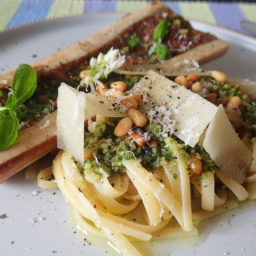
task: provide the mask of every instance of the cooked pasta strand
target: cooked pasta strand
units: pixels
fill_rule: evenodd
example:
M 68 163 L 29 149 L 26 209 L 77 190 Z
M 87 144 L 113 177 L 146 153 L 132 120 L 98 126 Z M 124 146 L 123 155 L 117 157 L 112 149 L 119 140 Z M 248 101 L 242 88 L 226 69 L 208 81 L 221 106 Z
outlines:
M 53 189 L 57 188 L 57 185 L 55 181 L 53 176 L 52 169 L 53 168 L 49 167 L 47 168 L 41 169 L 37 176 L 37 180 L 38 186 L 44 189 Z
M 138 192 L 139 193 L 145 207 L 147 215 L 149 219 L 149 224 L 154 226 L 158 225 L 161 221 L 160 211 L 160 207 L 159 202 L 155 197 L 152 192 L 145 187 L 141 182 L 135 179 L 131 179 Z
M 216 195 L 215 196 L 215 191 L 214 185 L 215 187 L 214 180 L 214 173 L 212 172 L 205 172 L 207 173 L 203 173 L 201 179 L 201 205 L 202 209 L 208 211 L 212 211 L 214 208 L 214 204 L 215 200 L 214 199 Z
M 248 193 L 244 187 L 236 181 L 226 176 L 226 175 L 219 171 L 217 171 L 216 174 L 217 176 L 222 182 L 224 184 L 233 192 L 240 202 L 241 201 L 246 200 L 248 197 Z
M 182 206 L 182 213 L 184 226 L 184 230 L 189 231 L 193 229 L 192 217 L 191 198 L 190 185 L 190 181 L 188 167 L 183 155 L 182 154 L 179 147 L 178 147 L 177 143 L 174 139 L 168 138 L 166 141 L 166 143 L 171 149 L 174 154 L 177 158 L 178 168 L 180 179 L 180 186 Z
M 159 200 L 170 210 L 177 220 L 182 227 L 184 227 L 182 217 L 182 211 L 180 203 L 176 200 L 172 194 L 165 188 L 163 184 L 156 180 L 153 175 L 143 168 L 138 161 L 134 160 L 130 160 L 128 161 L 124 161 L 123 163 L 124 165 L 127 169 L 127 173 L 131 180 L 135 179 L 140 181 L 143 185 L 151 191 L 155 196 Z

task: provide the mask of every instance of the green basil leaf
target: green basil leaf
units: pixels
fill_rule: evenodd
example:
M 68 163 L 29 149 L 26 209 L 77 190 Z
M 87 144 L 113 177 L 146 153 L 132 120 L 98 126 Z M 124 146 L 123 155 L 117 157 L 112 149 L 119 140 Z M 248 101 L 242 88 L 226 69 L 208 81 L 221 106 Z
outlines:
M 3 95 L 3 93 L 0 89 L 0 97 L 4 96 Z
M 19 121 L 14 110 L 11 109 L 6 107 L 1 107 L 0 110 L 0 150 L 3 150 L 8 148 L 13 145 L 16 141 L 18 136 L 19 126 Z
M 154 31 L 153 39 L 155 43 L 156 42 L 159 43 L 164 39 L 168 32 L 168 22 L 165 20 L 163 20 L 159 22 Z
M 6 101 L 6 106 L 11 107 L 12 107 L 23 104 L 25 102 L 33 95 L 37 87 L 37 74 L 35 70 L 30 66 L 26 64 L 20 64 L 18 68 L 15 73 L 13 82 L 12 87 L 12 91 L 8 96 L 7 103 Z
M 133 36 L 128 39 L 128 44 L 130 47 L 131 48 L 135 48 L 138 44 L 139 46 L 140 40 L 138 36 Z
M 170 54 L 170 52 L 168 48 L 164 45 L 157 45 L 154 50 L 154 54 L 160 58 L 160 59 L 164 60 L 168 58 Z
M 7 100 L 5 104 L 6 106 L 11 108 L 15 106 L 16 106 L 17 101 L 16 98 L 15 94 L 12 92 L 10 92 L 8 96 Z

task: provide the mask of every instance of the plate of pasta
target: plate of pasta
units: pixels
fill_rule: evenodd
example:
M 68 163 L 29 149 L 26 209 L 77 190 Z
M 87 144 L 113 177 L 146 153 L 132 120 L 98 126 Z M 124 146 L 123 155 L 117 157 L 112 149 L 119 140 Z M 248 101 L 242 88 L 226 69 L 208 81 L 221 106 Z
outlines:
M 185 63 L 181 69 L 157 72 L 163 67 L 156 64 L 156 70 L 131 70 L 121 67 L 125 60 L 125 53 L 119 49 L 113 48 L 92 58 L 80 72 L 79 81 L 75 86 L 66 82 L 59 85 L 57 103 L 57 137 L 58 149 L 27 168 L 0 186 L 0 233 L 1 255 L 71 255 L 175 255 L 254 255 L 255 247 L 254 241 L 256 217 L 256 156 L 256 119 L 255 82 L 255 51 L 256 43 L 254 39 L 214 26 L 193 22 L 196 28 L 214 33 L 231 45 L 229 53 L 202 68 L 195 63 Z M 12 53 L 22 49 L 16 59 L 29 60 L 27 52 L 48 55 L 54 51 L 54 47 L 60 47 L 79 39 L 79 30 L 89 35 L 118 17 L 118 14 L 97 16 L 68 18 L 69 27 L 63 27 L 61 20 L 52 21 L 41 37 L 38 28 L 44 24 L 31 25 L 8 33 L 6 43 L 11 42 L 3 56 L 3 62 L 12 67 L 18 62 L 11 59 Z M 22 30 L 30 36 L 30 42 L 21 40 Z M 90 29 L 81 27 L 85 21 L 95 25 Z M 49 43 L 58 36 L 59 41 L 56 45 L 50 47 Z M 17 39 L 18 46 L 10 44 Z M 68 32 L 74 35 L 67 38 Z

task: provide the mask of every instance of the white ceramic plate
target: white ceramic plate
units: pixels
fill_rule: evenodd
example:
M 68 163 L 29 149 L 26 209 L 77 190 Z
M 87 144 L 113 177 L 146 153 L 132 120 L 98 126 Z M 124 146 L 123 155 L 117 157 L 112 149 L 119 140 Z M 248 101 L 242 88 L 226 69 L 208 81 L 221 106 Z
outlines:
M 0 216 L 6 214 L 8 218 L 0 218 L 0 256 L 23 256 L 35 255 L 39 256 L 56 255 L 68 256 L 88 255 L 92 256 L 101 255 L 111 255 L 111 251 L 106 254 L 106 249 L 99 249 L 90 245 L 79 236 L 73 234 L 67 215 L 67 208 L 63 198 L 59 191 L 46 191 L 39 189 L 35 182 L 24 179 L 24 173 L 22 172 L 0 186 Z M 120 17 L 119 15 L 100 15 L 96 16 L 84 16 L 54 20 L 26 26 L 0 33 L 0 74 L 16 67 L 21 63 L 31 63 L 36 60 L 47 56 L 95 32 Z M 154 251 L 152 255 L 167 255 L 172 252 L 173 256 L 195 255 L 204 256 L 230 255 L 235 256 L 254 256 L 256 249 L 255 239 L 256 231 L 256 208 L 251 204 L 223 215 L 210 221 L 200 228 L 201 234 L 199 241 L 188 238 L 185 242 L 175 241 L 168 241 L 160 245 L 165 248 L 158 252 L 158 246 L 154 244 L 150 246 Z M 227 55 L 207 65 L 208 67 L 225 71 L 230 75 L 242 78 L 248 78 L 256 80 L 256 40 L 225 29 L 209 25 L 193 22 L 195 27 L 204 31 L 208 31 L 229 42 L 231 46 Z M 180 248 L 174 250 L 175 246 Z

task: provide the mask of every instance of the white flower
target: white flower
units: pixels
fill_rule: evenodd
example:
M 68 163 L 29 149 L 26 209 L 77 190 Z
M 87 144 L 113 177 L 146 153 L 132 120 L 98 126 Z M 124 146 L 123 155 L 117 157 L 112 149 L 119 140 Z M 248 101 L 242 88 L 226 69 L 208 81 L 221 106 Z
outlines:
M 94 77 L 89 75 L 87 76 L 85 76 L 85 77 L 80 83 L 79 87 L 83 87 L 83 85 L 86 85 L 87 88 L 90 87 L 91 91 L 95 90 L 96 87 L 100 85 L 101 86 L 103 86 L 103 83 Z
M 85 77 L 80 83 L 79 87 L 83 87 L 84 86 L 88 88 L 90 86 L 91 90 L 95 90 L 95 88 L 99 85 L 103 85 L 101 81 L 98 79 L 102 79 L 107 78 L 107 77 L 111 72 L 119 68 L 124 64 L 125 60 L 125 56 L 120 54 L 120 50 L 111 48 L 104 56 L 101 52 L 97 57 L 98 58 L 91 58 L 90 61 L 90 66 L 91 74 Z
M 99 54 L 97 58 L 91 58 L 90 62 L 90 66 L 91 70 L 96 68 L 97 72 L 94 76 L 97 79 L 104 77 L 102 78 L 107 78 L 108 75 L 113 71 L 119 68 L 124 64 L 125 60 L 125 56 L 121 54 L 119 49 L 115 49 L 111 48 L 104 56 L 102 53 Z

